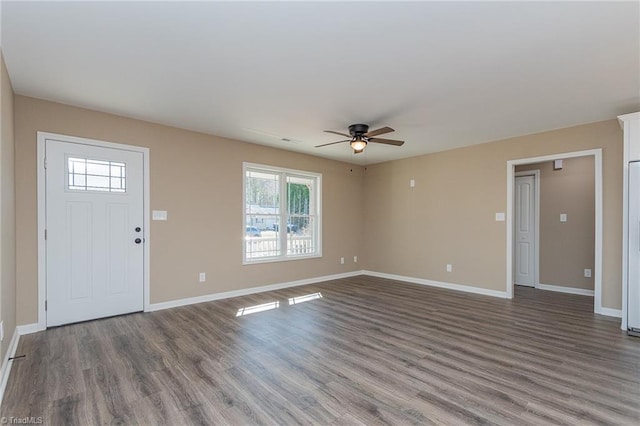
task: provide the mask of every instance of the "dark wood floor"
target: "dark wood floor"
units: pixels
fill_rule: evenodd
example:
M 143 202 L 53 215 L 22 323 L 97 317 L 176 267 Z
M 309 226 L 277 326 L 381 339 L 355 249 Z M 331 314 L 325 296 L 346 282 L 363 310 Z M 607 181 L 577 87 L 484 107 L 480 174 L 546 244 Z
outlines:
M 640 421 L 640 339 L 624 336 L 618 321 L 592 314 L 593 298 L 517 288 L 515 300 L 510 301 L 360 276 L 353 278 L 150 313 L 124 316 L 63 327 L 21 337 L 17 354 L 26 354 L 26 359 L 14 360 L 0 416 L 43 416 L 45 424 L 63 425 L 118 424 L 435 424 L 621 424 L 638 425 Z M 239 309 L 279 301 L 278 308 L 237 316 Z M 323 297 L 291 305 L 288 298 L 319 292 Z

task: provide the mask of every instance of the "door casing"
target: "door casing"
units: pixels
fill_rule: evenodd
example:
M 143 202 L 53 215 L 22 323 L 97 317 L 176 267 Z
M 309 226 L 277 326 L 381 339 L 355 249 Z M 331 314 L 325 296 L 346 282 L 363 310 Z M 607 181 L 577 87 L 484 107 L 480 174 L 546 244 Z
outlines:
M 145 229 L 145 242 L 143 274 L 143 297 L 144 311 L 147 311 L 150 303 L 149 281 L 150 271 L 150 245 L 151 239 L 150 226 L 150 184 L 149 161 L 149 148 L 116 143 L 38 131 L 37 136 L 37 210 L 38 232 L 38 319 L 35 331 L 46 330 L 46 311 L 45 307 L 46 295 L 46 248 L 45 239 L 46 217 L 46 184 L 45 161 L 45 140 L 54 140 L 100 147 L 133 151 L 142 153 L 143 157 L 143 229 Z
M 513 224 L 515 167 L 519 165 L 530 164 L 561 159 L 590 156 L 594 156 L 595 178 L 595 239 L 594 262 L 594 313 L 601 314 L 608 314 L 613 310 L 602 307 L 602 278 L 603 256 L 603 177 L 602 148 L 588 150 L 562 153 L 507 161 L 507 170 L 506 241 L 506 288 L 507 298 L 513 298 Z

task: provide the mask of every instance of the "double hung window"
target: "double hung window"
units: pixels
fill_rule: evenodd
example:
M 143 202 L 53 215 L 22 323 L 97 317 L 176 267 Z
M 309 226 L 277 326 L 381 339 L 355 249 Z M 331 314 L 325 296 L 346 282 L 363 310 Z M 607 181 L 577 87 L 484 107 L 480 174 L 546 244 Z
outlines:
M 244 163 L 244 263 L 255 263 L 321 256 L 321 175 L 315 173 Z

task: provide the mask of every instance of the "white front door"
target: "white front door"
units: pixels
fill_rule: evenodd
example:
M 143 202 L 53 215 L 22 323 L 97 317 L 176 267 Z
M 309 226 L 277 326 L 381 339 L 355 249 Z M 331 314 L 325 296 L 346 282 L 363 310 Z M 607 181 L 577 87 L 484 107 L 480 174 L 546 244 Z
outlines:
M 143 153 L 121 149 L 114 149 L 48 139 L 45 143 L 46 163 L 46 286 L 47 326 L 54 326 L 143 310 L 144 239 L 143 218 Z
M 514 284 L 535 287 L 535 281 L 534 273 L 535 269 L 535 181 L 534 176 L 522 176 L 515 179 L 515 230 L 514 235 L 515 239 L 514 243 L 515 251 L 515 271 Z

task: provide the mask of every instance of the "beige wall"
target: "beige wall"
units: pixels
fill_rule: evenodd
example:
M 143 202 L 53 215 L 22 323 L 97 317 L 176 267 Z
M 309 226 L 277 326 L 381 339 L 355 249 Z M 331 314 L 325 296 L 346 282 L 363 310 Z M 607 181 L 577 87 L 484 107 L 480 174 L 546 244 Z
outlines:
M 540 228 L 539 232 L 540 242 L 540 283 L 546 284 L 594 290 L 594 278 L 584 278 L 584 268 L 593 269 L 594 263 L 595 231 L 595 177 L 594 156 L 563 159 L 563 169 L 553 171 L 553 162 L 550 161 L 516 167 L 516 171 L 540 170 L 540 176 Z M 560 222 L 559 218 L 562 213 L 567 214 L 567 222 Z
M 506 163 L 510 160 L 597 148 L 603 148 L 603 306 L 620 310 L 621 304 L 622 161 L 622 132 L 616 120 L 595 123 L 515 138 L 370 166 L 365 173 L 365 205 L 366 217 L 364 239 L 366 268 L 375 271 L 504 291 L 506 284 L 506 222 L 495 222 L 495 212 L 506 212 Z M 453 263 L 453 273 L 445 272 L 446 263 Z M 409 188 L 409 179 L 416 179 L 416 188 Z
M 3 322 L 5 337 L 1 345 L 0 360 L 4 358 L 16 326 L 16 277 L 15 244 L 16 240 L 15 227 L 15 200 L 14 177 L 14 94 L 4 61 L 0 52 L 0 72 L 1 76 L 0 99 L 0 199 L 0 232 L 1 236 L 0 255 L 0 316 Z
M 16 178 L 17 202 L 17 280 L 18 324 L 37 323 L 37 262 L 36 131 L 43 131 L 120 143 L 150 147 L 151 209 L 168 210 L 168 222 L 152 222 L 150 246 L 151 260 L 151 299 L 153 303 L 352 271 L 362 266 L 351 261 L 356 254 L 363 262 L 362 243 L 363 169 L 353 165 L 193 132 L 21 96 L 15 96 Z M 243 223 L 242 182 L 242 161 L 306 170 L 323 174 L 323 258 L 242 266 Z M 198 272 L 207 272 L 207 283 L 198 283 Z M 347 261 L 343 266 L 338 261 L 343 255 Z
M 603 303 L 605 307 L 619 309 L 621 297 L 621 242 L 622 132 L 615 120 L 579 126 L 370 166 L 366 171 L 353 165 L 197 133 L 16 95 L 15 104 L 17 243 L 17 283 L 18 325 L 37 322 L 36 157 L 36 131 L 44 131 L 149 147 L 151 162 L 151 208 L 169 210 L 169 222 L 151 222 L 151 299 L 153 303 L 367 268 L 371 270 L 504 291 L 506 266 L 505 222 L 495 222 L 494 213 L 506 211 L 506 160 L 603 147 L 604 175 L 604 230 Z M 323 230 L 324 258 L 247 266 L 241 265 L 242 223 L 242 161 L 308 170 L 323 173 Z M 198 283 L 198 272 L 207 272 L 208 283 Z M 445 263 L 453 263 L 453 273 L 445 272 Z M 416 179 L 416 188 L 409 188 L 409 179 Z M 353 255 L 359 255 L 360 263 L 352 263 Z M 343 255 L 347 261 L 345 265 L 338 264 Z

